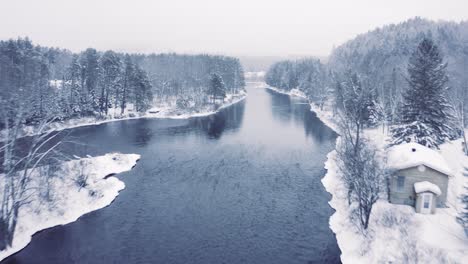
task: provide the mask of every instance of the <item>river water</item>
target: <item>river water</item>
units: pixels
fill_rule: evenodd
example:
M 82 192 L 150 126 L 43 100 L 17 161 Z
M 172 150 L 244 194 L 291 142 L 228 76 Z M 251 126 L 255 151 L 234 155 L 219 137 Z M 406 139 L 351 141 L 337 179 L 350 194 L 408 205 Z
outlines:
M 336 135 L 311 112 L 305 100 L 276 93 L 267 89 L 247 87 L 248 98 L 211 116 L 181 120 L 157 119 L 128 120 L 72 129 L 69 136 L 82 143 L 66 150 L 77 155 L 99 155 L 114 151 L 141 154 L 141 159 L 134 170 L 117 175 L 127 186 L 110 206 L 83 216 L 76 222 L 63 226 L 55 227 L 36 234 L 25 249 L 6 259 L 4 263 L 230 263 L 339 263 L 340 252 L 334 235 L 329 228 L 328 220 L 333 211 L 328 204 L 331 197 L 321 184 L 326 156 L 334 147 Z

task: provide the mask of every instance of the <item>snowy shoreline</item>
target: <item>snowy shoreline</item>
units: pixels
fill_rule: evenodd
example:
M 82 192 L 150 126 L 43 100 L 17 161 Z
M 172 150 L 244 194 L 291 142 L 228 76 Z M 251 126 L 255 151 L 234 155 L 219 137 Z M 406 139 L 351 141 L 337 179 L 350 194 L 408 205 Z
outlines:
M 134 154 L 109 153 L 105 155 L 96 157 L 86 158 L 64 162 L 60 167 L 59 176 L 51 177 L 51 183 L 52 192 L 50 201 L 44 201 L 40 193 L 34 193 L 35 197 L 31 197 L 31 203 L 27 204 L 20 208 L 19 216 L 12 247 L 6 249 L 0 252 L 0 261 L 18 252 L 27 246 L 31 241 L 34 234 L 46 229 L 75 222 L 82 216 L 93 211 L 103 208 L 111 204 L 125 186 L 124 182 L 115 177 L 116 174 L 131 170 L 140 158 L 140 155 Z M 86 186 L 80 188 L 76 181 L 77 177 L 80 172 L 88 176 Z M 39 177 L 33 177 L 32 184 L 39 186 L 43 183 Z
M 460 139 L 441 145 L 441 153 L 456 173 L 455 177 L 450 180 L 448 198 L 449 208 L 438 208 L 436 215 L 423 215 L 415 213 L 414 208 L 409 206 L 390 204 L 386 199 L 382 198 L 374 205 L 368 230 L 364 235 L 350 219 L 351 211 L 347 201 L 347 191 L 341 179 L 336 162 L 337 154 L 335 149 L 328 154 L 325 164 L 326 173 L 322 180 L 324 187 L 333 196 L 329 203 L 335 211 L 331 216 L 329 221 L 331 230 L 335 233 L 338 245 L 341 251 L 341 262 L 346 263 L 418 263 L 459 263 L 468 257 L 468 240 L 464 234 L 463 228 L 456 220 L 457 214 L 463 206 L 458 196 L 462 193 L 463 186 L 468 184 L 467 179 L 462 174 L 464 167 L 468 166 L 468 158 L 463 155 Z M 389 135 L 384 135 L 380 129 L 366 129 L 363 134 L 383 152 Z M 331 111 L 323 111 L 311 103 L 311 108 L 324 123 L 338 133 L 338 126 L 334 121 Z M 336 146 L 340 143 L 341 138 L 337 137 Z
M 341 262 L 347 263 L 462 263 L 462 260 L 468 258 L 468 240 L 464 233 L 462 226 L 456 221 L 457 214 L 462 207 L 459 197 L 464 185 L 467 186 L 467 179 L 462 174 L 464 166 L 468 166 L 468 160 L 463 153 L 459 139 L 441 146 L 441 153 L 455 171 L 457 175 L 449 181 L 448 208 L 438 208 L 435 215 L 424 215 L 415 213 L 414 208 L 410 206 L 392 204 L 382 197 L 374 206 L 370 220 L 369 229 L 363 233 L 358 226 L 350 220 L 351 209 L 347 201 L 347 190 L 342 180 L 336 162 L 337 156 L 336 149 L 329 153 L 325 165 L 326 173 L 322 180 L 324 187 L 333 196 L 329 203 L 335 211 L 331 216 L 329 222 L 331 230 L 335 233 L 338 245 L 341 251 Z M 376 145 L 382 152 L 387 139 L 379 129 L 365 131 L 365 135 L 371 139 L 371 143 Z M 321 119 L 325 117 L 324 122 L 331 127 L 335 126 L 334 120 L 326 118 L 332 116 L 328 112 L 315 109 Z M 336 143 L 337 147 L 342 139 L 338 137 Z M 439 241 L 444 241 L 443 245 Z
M 336 162 L 336 149 L 327 154 L 325 165 L 326 173 L 321 181 L 325 188 L 332 196 L 329 204 L 335 211 L 330 217 L 329 222 L 330 228 L 335 234 L 338 245 L 341 251 L 340 259 L 344 263 L 448 263 L 460 263 L 468 257 L 468 241 L 461 225 L 457 223 L 456 216 L 463 206 L 459 198 L 464 186 L 468 186 L 468 177 L 463 176 L 464 168 L 468 168 L 468 158 L 464 156 L 459 139 L 441 146 L 441 153 L 456 173 L 455 177 L 450 181 L 448 194 L 449 208 L 439 208 L 435 215 L 426 215 L 416 214 L 413 208 L 409 206 L 391 204 L 384 199 L 380 199 L 374 206 L 368 231 L 364 234 L 360 231 L 358 226 L 350 220 L 351 210 L 347 202 L 347 191 L 341 179 Z M 310 102 L 311 109 L 323 123 L 339 134 L 339 127 L 334 118 L 332 112 L 325 106 L 323 110 L 314 104 Z M 371 143 L 383 151 L 387 138 L 379 129 L 365 130 L 365 135 L 371 139 Z M 275 88 L 267 87 L 271 90 L 292 96 L 306 97 L 296 92 L 285 92 Z M 340 135 L 336 140 L 336 147 L 340 142 Z M 443 245 L 439 241 L 444 241 Z
M 306 95 L 301 91 L 298 89 L 291 89 L 291 91 L 287 92 L 274 87 L 269 86 L 266 84 L 265 83 L 265 88 L 281 94 L 283 94 L 291 96 L 299 97 L 304 99 L 308 99 Z
M 127 116 L 119 118 L 115 118 L 99 119 L 95 117 L 86 117 L 75 119 L 67 120 L 63 122 L 54 122 L 49 125 L 50 129 L 45 132 L 66 130 L 80 127 L 100 125 L 106 123 L 138 119 L 187 119 L 197 117 L 202 117 L 215 114 L 225 108 L 240 102 L 247 98 L 247 92 L 242 92 L 235 95 L 228 94 L 228 98 L 218 109 L 196 113 L 176 114 L 173 112 L 177 109 L 165 107 L 156 107 L 152 109 L 158 111 L 155 114 L 147 112 L 138 116 L 133 117 Z M 35 126 L 28 126 L 23 128 L 20 134 L 21 137 L 32 136 L 37 134 Z M 0 135 L 1 137 L 5 131 L 0 131 Z

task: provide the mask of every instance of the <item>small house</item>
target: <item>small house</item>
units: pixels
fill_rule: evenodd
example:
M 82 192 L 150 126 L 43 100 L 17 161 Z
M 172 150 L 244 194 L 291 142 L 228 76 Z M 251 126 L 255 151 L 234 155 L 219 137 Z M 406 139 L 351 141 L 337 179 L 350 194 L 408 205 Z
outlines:
M 449 178 L 453 175 L 445 159 L 435 150 L 426 147 L 417 143 L 406 143 L 389 148 L 387 164 L 392 173 L 389 179 L 389 203 L 402 204 L 413 206 L 418 213 L 431 214 L 435 213 L 436 208 L 446 206 L 448 184 Z

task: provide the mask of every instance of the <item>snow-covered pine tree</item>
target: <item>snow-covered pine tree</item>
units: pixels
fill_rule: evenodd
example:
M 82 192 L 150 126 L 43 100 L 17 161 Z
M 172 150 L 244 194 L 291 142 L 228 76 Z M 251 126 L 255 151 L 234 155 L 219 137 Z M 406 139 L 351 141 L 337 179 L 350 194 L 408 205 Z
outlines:
M 468 237 L 468 187 L 465 187 L 465 193 L 462 197 L 463 208 L 458 219 L 464 228 L 465 232 L 465 233 Z
M 448 77 L 446 71 L 447 64 L 443 60 L 438 48 L 430 38 L 424 38 L 410 58 L 408 66 L 408 72 L 409 76 L 408 80 L 409 86 L 403 95 L 403 101 L 398 111 L 397 124 L 392 128 L 393 144 L 399 144 L 405 142 L 416 142 L 431 148 L 436 148 L 445 141 L 454 137 L 455 131 L 452 126 L 454 118 L 453 113 L 453 109 L 449 103 L 447 97 L 448 85 L 447 87 Z
M 219 74 L 215 73 L 214 72 L 211 76 L 210 83 L 208 91 L 209 96 L 211 96 L 212 102 L 214 104 L 215 104 L 217 100 L 223 100 L 226 96 L 226 91 L 225 84 L 223 79 Z
M 132 92 L 134 99 L 135 110 L 138 112 L 143 112 L 150 108 L 153 101 L 152 87 L 151 82 L 147 74 L 139 65 L 135 65 L 133 80 L 134 91 Z
M 364 127 L 372 127 L 378 124 L 382 118 L 381 109 L 375 99 L 376 98 L 375 91 L 368 86 L 360 75 L 354 72 L 350 71 L 345 74 L 345 81 L 340 84 L 340 89 L 342 89 L 343 105 L 344 110 L 347 117 L 357 121 L 359 123 Z
M 131 95 L 132 89 L 132 77 L 135 73 L 135 65 L 132 60 L 132 59 L 129 54 L 124 55 L 124 60 L 122 83 L 122 91 L 120 101 L 120 106 L 121 110 L 120 114 L 123 115 L 128 102 Z

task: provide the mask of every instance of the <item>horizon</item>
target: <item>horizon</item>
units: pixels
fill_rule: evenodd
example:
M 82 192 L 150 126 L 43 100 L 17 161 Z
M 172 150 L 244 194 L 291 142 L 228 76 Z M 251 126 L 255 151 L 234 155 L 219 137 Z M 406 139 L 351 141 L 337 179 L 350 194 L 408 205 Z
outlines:
M 95 3 L 89 0 L 66 2 L 51 0 L 36 2 L 22 0 L 4 4 L 4 11 L 0 17 L 0 23 L 12 25 L 0 28 L 0 39 L 6 40 L 21 37 L 28 37 L 37 45 L 67 49 L 73 52 L 79 52 L 91 47 L 101 51 L 112 50 L 117 52 L 150 54 L 155 53 L 199 54 L 201 53 L 242 57 L 295 57 L 299 56 L 328 57 L 334 48 L 364 33 L 392 24 L 398 24 L 418 17 L 436 22 L 443 21 L 460 23 L 468 20 L 468 16 L 463 10 L 468 10 L 468 3 L 460 0 L 441 1 L 437 0 L 417 0 L 410 3 L 400 0 L 389 3 L 376 3 L 370 0 L 361 0 L 350 3 L 338 0 L 313 4 L 307 1 L 297 0 L 290 3 L 272 3 L 262 0 L 251 2 L 244 0 L 233 3 L 228 3 L 211 0 L 204 0 L 195 2 L 175 1 L 170 2 L 138 0 L 137 4 L 126 1 L 114 1 L 106 0 Z M 420 8 L 424 3 L 424 10 Z M 334 8 L 339 4 L 340 8 Z
M 458 263 L 468 258 L 468 187 L 468 146 L 468 0 L 330 0 L 326 1 L 216 0 L 18 0 L 3 1 L 0 13 L 0 109 L 0 235 L 0 264 L 23 263 L 204 263 L 326 263 L 330 264 L 377 263 Z
M 156 52 L 158 51 L 142 51 L 144 52 L 104 48 L 100 49 L 90 46 L 77 50 L 62 46 L 47 45 L 38 42 L 34 39 L 27 35 L 5 38 L 1 38 L 0 41 L 5 41 L 19 39 L 28 39 L 34 44 L 43 47 L 56 48 L 66 50 L 75 53 L 79 53 L 89 48 L 94 48 L 99 52 L 103 52 L 110 50 L 120 53 L 139 54 L 149 55 L 152 54 L 158 55 L 159 54 L 167 54 L 190 55 L 198 55 L 205 54 L 219 56 L 228 56 L 242 58 L 240 57 L 249 58 L 289 58 L 293 59 L 300 58 L 306 58 L 308 57 L 320 59 L 326 59 L 330 56 L 333 49 L 342 45 L 349 41 L 350 41 L 361 35 L 366 34 L 385 27 L 393 25 L 398 25 L 412 20 L 419 19 L 425 20 L 437 23 L 468 23 L 468 19 L 458 20 L 460 21 L 440 19 L 436 20 L 424 17 L 415 16 L 402 21 L 381 25 L 370 29 L 364 32 L 360 32 L 343 42 L 333 46 L 328 54 L 305 54 L 299 53 L 277 54 L 243 54 L 245 53 L 234 54 L 218 52 L 194 51 L 170 51 L 172 50 Z

